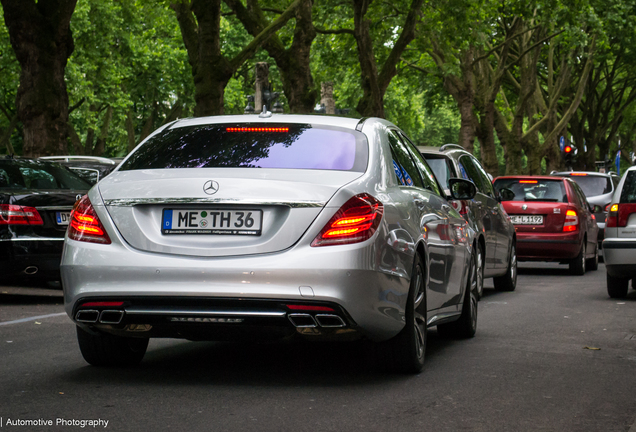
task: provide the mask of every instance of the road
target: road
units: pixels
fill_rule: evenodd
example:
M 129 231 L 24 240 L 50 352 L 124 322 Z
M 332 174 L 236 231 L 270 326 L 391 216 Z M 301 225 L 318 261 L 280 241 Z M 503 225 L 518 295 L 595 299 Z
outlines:
M 74 324 L 62 313 L 61 292 L 52 290 L 0 288 L 0 416 L 5 430 L 87 430 L 92 426 L 54 426 L 58 421 L 107 420 L 107 431 L 587 431 L 636 432 L 636 293 L 632 289 L 624 301 L 611 300 L 606 294 L 604 266 L 583 276 L 569 276 L 564 265 L 522 263 L 516 292 L 498 293 L 491 289 L 493 280 L 486 280 L 486 292 L 479 305 L 478 333 L 472 340 L 449 340 L 438 337 L 435 329 L 430 330 L 425 371 L 414 377 L 377 371 L 364 346 L 357 344 L 287 344 L 245 345 L 153 339 L 142 365 L 129 369 L 102 369 L 88 366 L 82 358 L 75 340 Z M 53 426 L 11 426 L 7 420 L 52 420 Z

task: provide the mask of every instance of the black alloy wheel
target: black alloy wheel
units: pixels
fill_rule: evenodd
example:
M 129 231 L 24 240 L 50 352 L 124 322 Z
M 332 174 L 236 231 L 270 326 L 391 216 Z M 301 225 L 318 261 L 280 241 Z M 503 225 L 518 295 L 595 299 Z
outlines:
M 484 278 L 484 256 L 485 256 L 483 248 L 479 243 L 477 249 L 476 265 L 477 287 L 477 292 L 478 292 L 477 296 L 478 300 L 482 298 L 483 294 Z
M 405 326 L 401 332 L 382 346 L 383 355 L 387 357 L 389 370 L 404 373 L 418 373 L 423 369 L 424 364 L 427 340 L 426 311 L 426 283 L 424 267 L 419 254 L 415 257 L 405 313 Z
M 517 266 L 516 245 L 514 242 L 511 246 L 507 271 L 504 275 L 493 278 L 495 290 L 500 291 L 513 291 L 516 289 L 517 277 Z
M 586 239 L 584 239 L 580 249 L 579 253 L 575 258 L 570 261 L 569 266 L 569 270 L 572 275 L 578 275 L 580 276 L 585 274 L 586 270 L 586 256 L 585 258 L 586 250 Z
M 477 262 L 477 256 L 475 248 L 470 263 L 462 308 L 462 312 L 459 319 L 453 322 L 438 325 L 437 328 L 439 334 L 444 337 L 467 338 L 471 338 L 475 336 L 477 328 L 478 305 L 477 286 L 478 281 Z
M 598 270 L 599 257 L 598 244 L 595 245 L 594 257 L 590 259 L 588 259 L 586 264 L 587 270 L 591 271 L 595 271 Z

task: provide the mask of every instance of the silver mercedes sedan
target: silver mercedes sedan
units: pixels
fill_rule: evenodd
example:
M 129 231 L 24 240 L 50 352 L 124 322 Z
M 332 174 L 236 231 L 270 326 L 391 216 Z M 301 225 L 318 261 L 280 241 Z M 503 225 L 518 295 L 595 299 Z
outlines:
M 417 373 L 423 368 L 428 328 L 437 326 L 438 332 L 457 337 L 473 337 L 477 323 L 477 290 L 475 272 L 475 234 L 448 199 L 471 199 L 476 192 L 473 182 L 452 178 L 448 198 L 420 154 L 399 127 L 379 118 L 362 119 L 265 113 L 260 115 L 223 116 L 180 120 L 160 128 L 138 146 L 115 171 L 91 189 L 73 208 L 61 265 L 66 313 L 77 325 L 78 344 L 86 362 L 98 366 L 134 365 L 142 360 L 150 337 L 168 337 L 195 340 L 242 340 L 259 341 L 296 337 L 318 340 L 373 340 L 393 370 Z

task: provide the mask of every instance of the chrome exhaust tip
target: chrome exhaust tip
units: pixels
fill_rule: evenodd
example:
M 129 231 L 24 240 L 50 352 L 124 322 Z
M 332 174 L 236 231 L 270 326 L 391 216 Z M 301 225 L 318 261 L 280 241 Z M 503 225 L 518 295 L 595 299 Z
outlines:
M 36 274 L 39 270 L 40 269 L 36 266 L 27 266 L 24 270 L 23 272 L 28 275 L 32 275 Z
M 81 310 L 76 313 L 75 319 L 77 322 L 88 323 L 96 323 L 99 317 L 99 311 L 95 310 Z
M 309 314 L 289 314 L 288 317 L 291 322 L 295 327 L 300 328 L 313 328 L 317 327 L 317 324 L 313 317 Z
M 337 315 L 327 314 L 317 314 L 315 317 L 316 320 L 321 327 L 328 328 L 339 328 L 346 327 L 346 324 L 341 317 Z
M 122 320 L 124 315 L 124 311 L 120 310 L 105 310 L 100 313 L 99 322 L 103 324 L 119 324 Z

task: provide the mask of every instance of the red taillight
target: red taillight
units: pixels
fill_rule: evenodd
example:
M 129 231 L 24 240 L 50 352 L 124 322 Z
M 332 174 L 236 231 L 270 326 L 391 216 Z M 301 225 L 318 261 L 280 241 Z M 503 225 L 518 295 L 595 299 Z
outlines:
M 626 227 L 629 219 L 630 215 L 636 213 L 636 204 L 613 204 L 609 210 L 606 220 L 606 227 Z
M 73 240 L 105 244 L 110 244 L 111 241 L 96 213 L 87 195 L 85 195 L 76 203 L 71 214 L 71 219 L 68 230 L 68 237 Z
M 292 310 L 316 311 L 328 311 L 333 312 L 334 310 L 333 308 L 324 306 L 306 305 L 296 305 L 288 304 L 287 307 Z
M 575 210 L 566 210 L 566 213 L 565 222 L 563 228 L 563 232 L 573 232 L 578 230 L 578 226 L 579 220 L 578 216 Z
M 364 241 L 370 238 L 375 232 L 381 220 L 383 212 L 383 204 L 367 193 L 354 196 L 342 206 L 325 226 L 313 241 L 311 246 L 320 246 L 350 244 Z
M 606 228 L 617 227 L 618 221 L 618 213 L 619 207 L 618 203 L 613 205 L 609 204 L 606 208 L 608 212 L 606 219 Z
M 519 183 L 522 184 L 536 184 L 539 182 L 536 180 L 520 180 Z
M 84 303 L 80 306 L 83 307 L 108 307 L 121 306 L 125 303 L 122 301 L 93 301 L 95 302 L 90 302 Z
M 569 175 L 574 176 L 586 176 L 589 174 L 585 173 L 572 173 Z
M 33 207 L 5 204 L 0 204 L 0 225 L 43 225 L 43 221 L 38 211 Z

